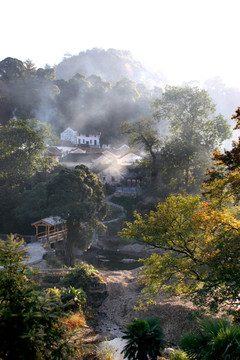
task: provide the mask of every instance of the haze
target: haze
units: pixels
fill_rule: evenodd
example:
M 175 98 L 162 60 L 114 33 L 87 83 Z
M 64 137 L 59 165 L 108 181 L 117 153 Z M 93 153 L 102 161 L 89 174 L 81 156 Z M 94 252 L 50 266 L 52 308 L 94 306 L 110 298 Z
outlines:
M 86 1 L 78 0 L 59 1 L 53 0 L 48 1 L 26 0 L 9 0 L 1 3 L 1 21 L 0 25 L 1 33 L 0 61 L 9 56 L 23 60 L 30 59 L 39 67 L 44 67 L 47 63 L 53 66 L 61 61 L 65 53 L 75 54 L 96 47 L 107 49 L 111 48 L 127 50 L 131 51 L 134 57 L 151 70 L 160 70 L 165 74 L 171 84 L 181 85 L 183 81 L 197 80 L 201 83 L 211 77 L 220 76 L 227 86 L 240 86 L 239 61 L 239 39 L 237 23 L 240 4 L 238 0 L 219 1 L 215 0 L 180 0 L 120 0 L 90 0 Z

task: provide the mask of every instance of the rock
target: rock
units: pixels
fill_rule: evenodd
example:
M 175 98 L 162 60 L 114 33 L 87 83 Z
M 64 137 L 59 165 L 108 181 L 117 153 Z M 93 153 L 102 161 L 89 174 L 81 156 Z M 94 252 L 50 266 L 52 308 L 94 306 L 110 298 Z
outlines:
M 120 261 L 123 263 L 133 263 L 137 261 L 136 259 L 131 259 L 125 258 Z

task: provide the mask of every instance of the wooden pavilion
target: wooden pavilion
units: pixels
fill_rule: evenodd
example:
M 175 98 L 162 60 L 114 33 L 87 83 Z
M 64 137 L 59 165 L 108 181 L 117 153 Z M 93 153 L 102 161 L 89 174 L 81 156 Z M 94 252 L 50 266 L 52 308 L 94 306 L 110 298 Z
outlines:
M 51 244 L 59 241 L 63 241 L 65 238 L 67 234 L 67 221 L 58 216 L 50 216 L 52 217 L 45 218 L 35 222 L 31 224 L 31 225 L 35 227 L 36 231 L 36 236 L 37 240 L 42 242 L 45 243 Z

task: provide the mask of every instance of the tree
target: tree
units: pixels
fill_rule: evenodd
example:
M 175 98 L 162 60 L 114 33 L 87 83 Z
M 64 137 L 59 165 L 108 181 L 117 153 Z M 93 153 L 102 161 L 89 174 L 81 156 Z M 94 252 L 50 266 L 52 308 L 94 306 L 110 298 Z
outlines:
M 163 349 L 163 335 L 159 320 L 157 318 L 153 318 L 139 319 L 133 318 L 132 323 L 128 324 L 125 333 L 126 334 L 121 337 L 128 342 L 121 353 L 124 353 L 124 358 L 127 358 L 129 360 L 146 360 L 150 359 L 153 360 L 157 360 L 157 358 L 161 353 L 161 349 Z
M 47 196 L 49 208 L 51 215 L 59 215 L 67 220 L 67 225 L 66 254 L 65 261 L 67 265 L 72 266 L 74 261 L 72 249 L 74 243 L 84 249 L 88 248 L 91 242 L 91 237 L 92 231 L 98 227 L 103 227 L 101 222 L 106 215 L 107 208 L 104 202 L 104 194 L 102 184 L 98 177 L 85 166 L 83 165 L 77 167 L 73 170 L 67 169 L 63 169 L 47 183 Z
M 240 270 L 238 264 L 240 253 L 239 235 L 240 231 L 240 222 L 234 215 L 231 210 L 215 210 L 210 204 L 202 203 L 200 197 L 178 195 L 167 198 L 165 202 L 158 204 L 156 211 L 151 211 L 149 215 L 142 216 L 135 213 L 135 222 L 127 223 L 127 227 L 122 230 L 122 236 L 135 239 L 156 248 L 156 252 L 143 261 L 144 267 L 141 273 L 141 280 L 145 287 L 142 293 L 143 297 L 141 305 L 154 303 L 154 297 L 158 295 L 161 290 L 176 295 L 183 294 L 190 297 L 200 305 L 204 304 L 214 310 L 222 303 L 227 302 L 235 306 L 239 299 L 240 289 L 239 285 Z
M 203 184 L 204 189 L 203 193 L 205 197 L 209 199 L 216 204 L 217 207 L 222 207 L 233 203 L 238 204 L 240 199 L 239 195 L 240 183 L 240 137 L 237 141 L 233 141 L 231 150 L 226 150 L 222 153 L 217 149 L 213 154 L 213 165 L 211 169 L 207 169 L 207 177 Z M 236 114 L 231 117 L 236 123 L 234 130 L 240 130 L 240 108 L 238 107 Z
M 7 184 L 11 187 L 17 184 L 23 185 L 29 180 L 36 170 L 38 161 L 45 148 L 44 139 L 37 132 L 29 127 L 24 121 L 12 119 L 7 125 L 0 128 L 0 177 L 1 185 Z
M 11 235 L 7 241 L 0 240 L 0 264 L 2 268 L 0 272 L 0 334 L 1 338 L 0 347 L 0 356 L 2 360 L 31 359 L 69 359 L 70 349 L 67 344 L 65 330 L 59 316 L 63 315 L 63 307 L 56 297 L 45 294 L 36 290 L 36 284 L 29 277 L 31 273 L 30 269 L 26 262 L 27 258 L 25 248 L 22 248 L 24 242 Z
M 156 179 L 158 166 L 157 165 L 157 154 L 160 148 L 161 144 L 160 136 L 158 132 L 156 124 L 153 119 L 141 117 L 140 119 L 133 123 L 123 122 L 120 128 L 121 134 L 127 136 L 130 147 L 134 147 L 138 145 L 142 146 L 150 159 L 150 163 L 151 175 L 154 180 Z
M 223 116 L 214 114 L 215 106 L 207 91 L 196 88 L 192 88 L 188 86 L 184 88 L 167 86 L 165 91 L 161 97 L 153 101 L 153 115 L 155 120 L 168 122 L 171 136 L 167 140 L 161 151 L 163 163 L 163 171 L 165 174 L 165 182 L 168 183 L 171 179 L 173 175 L 172 169 L 176 169 L 175 176 L 178 182 L 182 184 L 181 187 L 189 191 L 193 191 L 199 188 L 206 166 L 206 159 L 210 159 L 209 155 L 216 147 L 221 145 L 222 141 L 230 137 L 230 128 Z M 171 177 L 167 175 L 171 173 Z M 172 190 L 178 190 L 177 188 Z
M 42 173 L 47 174 L 57 165 L 53 159 L 44 155 L 44 151 L 46 148 L 46 141 L 57 138 L 52 134 L 50 126 L 41 123 L 35 119 L 21 120 L 11 119 L 7 125 L 0 127 L 0 186 L 6 185 L 10 188 L 17 186 L 24 190 L 26 186 L 31 186 L 32 176 L 39 172 L 43 177 Z M 38 181 L 35 177 L 34 182 Z

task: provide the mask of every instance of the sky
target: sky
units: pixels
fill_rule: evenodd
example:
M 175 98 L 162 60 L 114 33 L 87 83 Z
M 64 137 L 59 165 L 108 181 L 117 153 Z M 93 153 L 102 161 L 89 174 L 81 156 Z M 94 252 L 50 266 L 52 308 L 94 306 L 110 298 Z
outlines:
M 163 72 L 171 85 L 180 85 L 185 81 L 197 80 L 201 84 L 207 79 L 217 76 L 221 77 L 226 85 L 232 87 L 240 87 L 239 57 L 240 53 L 238 16 L 240 12 L 240 0 L 40 0 L 8 0 L 1 3 L 0 42 L 0 61 L 9 56 L 24 61 L 30 58 L 37 67 L 44 67 L 46 63 L 52 66 L 59 63 L 67 52 L 75 56 L 85 50 L 95 48 L 129 50 L 134 58 L 151 70 Z

